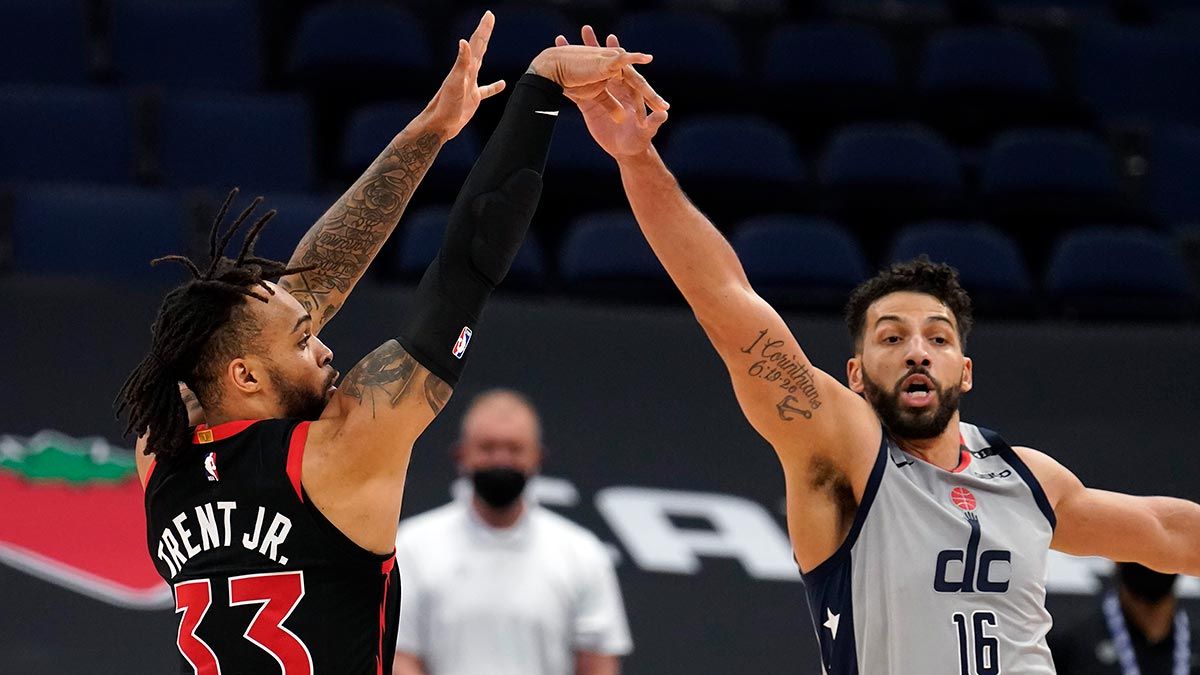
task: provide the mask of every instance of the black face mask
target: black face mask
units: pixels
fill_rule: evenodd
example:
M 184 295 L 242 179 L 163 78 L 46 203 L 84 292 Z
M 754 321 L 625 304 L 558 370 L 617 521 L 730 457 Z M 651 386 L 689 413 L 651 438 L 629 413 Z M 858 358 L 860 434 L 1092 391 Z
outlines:
M 1168 596 L 1172 592 L 1177 576 L 1172 574 L 1165 574 L 1154 571 L 1135 563 L 1120 563 L 1118 567 L 1118 577 L 1122 586 L 1135 596 L 1147 602 L 1157 602 Z
M 525 474 L 515 469 L 506 467 L 482 469 L 471 474 L 475 492 L 483 501 L 495 508 L 505 508 L 513 504 L 522 493 L 526 485 L 528 479 Z

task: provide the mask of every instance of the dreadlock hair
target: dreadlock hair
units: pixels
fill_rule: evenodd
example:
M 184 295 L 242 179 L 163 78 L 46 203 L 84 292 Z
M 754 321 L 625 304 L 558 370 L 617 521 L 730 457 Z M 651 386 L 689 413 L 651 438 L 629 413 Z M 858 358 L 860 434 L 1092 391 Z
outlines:
M 948 264 L 932 262 L 926 254 L 915 259 L 895 264 L 860 284 L 852 293 L 845 309 L 845 320 L 856 351 L 861 351 L 867 310 L 873 302 L 891 293 L 906 291 L 930 295 L 948 307 L 954 315 L 961 344 L 965 347 L 967 337 L 973 325 L 972 304 L 969 295 L 960 284 L 957 270 Z
M 189 443 L 190 430 L 186 408 L 179 391 L 179 381 L 189 385 L 204 408 L 214 407 L 219 389 L 220 365 L 241 354 L 258 329 L 245 303 L 247 297 L 264 302 L 275 292 L 264 280 L 306 271 L 314 266 L 298 267 L 254 256 L 254 246 L 262 229 L 277 213 L 272 209 L 257 219 L 249 229 L 236 259 L 224 257 L 226 247 L 264 198 L 258 196 L 221 235 L 221 224 L 239 191 L 236 187 L 229 193 L 212 224 L 209 239 L 209 260 L 205 268 L 183 255 L 170 255 L 151 260 L 152 267 L 165 262 L 176 262 L 190 270 L 192 278 L 166 294 L 152 325 L 152 348 L 127 378 L 114 402 L 118 418 L 127 410 L 128 418 L 124 433 L 148 434 L 146 453 L 165 459 L 177 456 Z

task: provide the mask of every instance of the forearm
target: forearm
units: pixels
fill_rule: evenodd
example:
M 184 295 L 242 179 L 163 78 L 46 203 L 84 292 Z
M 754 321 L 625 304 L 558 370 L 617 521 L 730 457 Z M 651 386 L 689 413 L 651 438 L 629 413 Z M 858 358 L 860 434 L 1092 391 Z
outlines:
M 423 115 L 415 119 L 395 137 L 367 169 L 312 227 L 302 239 L 292 256 L 290 266 L 316 266 L 312 270 L 283 278 L 279 281 L 314 317 L 314 334 L 335 314 L 395 228 L 417 187 L 432 163 L 443 143 L 441 135 L 427 123 Z
M 634 214 L 649 244 L 702 323 L 707 323 L 706 318 L 721 316 L 728 307 L 728 294 L 734 290 L 749 290 L 749 285 L 742 266 L 730 244 L 716 228 L 690 201 L 652 146 L 645 154 L 621 159 L 619 163 L 623 185 Z
M 452 387 L 462 371 L 466 349 L 490 293 L 505 277 L 525 237 L 540 198 L 544 168 L 557 114 L 562 101 L 561 88 L 543 77 L 527 74 L 517 83 L 501 119 L 459 193 L 451 209 L 440 252 L 422 278 L 399 341 L 420 363 Z
M 1161 559 L 1161 565 L 1154 566 L 1161 571 L 1200 576 L 1200 504 L 1186 500 L 1168 497 L 1148 497 L 1149 503 L 1164 531 L 1164 544 L 1156 557 Z
M 618 656 L 581 651 L 576 653 L 576 675 L 620 675 L 620 661 Z

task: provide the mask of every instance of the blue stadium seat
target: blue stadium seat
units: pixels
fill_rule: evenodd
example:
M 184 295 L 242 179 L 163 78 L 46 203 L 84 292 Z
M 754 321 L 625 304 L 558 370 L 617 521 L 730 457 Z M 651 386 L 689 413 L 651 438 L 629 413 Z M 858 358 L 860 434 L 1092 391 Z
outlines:
M 773 302 L 791 306 L 835 308 L 840 307 L 849 291 L 868 276 L 868 267 L 858 242 L 844 229 L 828 219 L 773 215 L 744 220 L 734 232 L 731 242 L 741 261 L 751 282 L 759 293 Z
M 832 137 L 819 163 L 818 174 L 824 191 L 827 209 L 839 215 L 843 221 L 873 226 L 893 223 L 899 220 L 916 220 L 947 215 L 958 206 L 963 188 L 963 181 L 959 159 L 954 150 L 937 134 L 923 127 L 874 124 L 863 124 L 846 127 Z
M 1015 242 L 997 229 L 983 224 L 945 221 L 934 221 L 906 227 L 896 236 L 888 258 L 894 262 L 900 262 L 926 255 L 933 261 L 946 263 L 956 268 L 965 287 L 972 292 L 1027 294 L 1033 289 L 1027 266 Z
M 0 180 L 13 181 L 39 180 L 108 183 L 129 183 L 135 179 L 135 144 L 133 112 L 126 98 L 117 93 L 99 90 L 49 87 L 45 88 L 15 86 L 0 89 L 0 173 Z
M 449 212 L 448 207 L 427 207 L 403 218 L 400 225 L 402 231 L 400 244 L 394 259 L 394 272 L 407 281 L 418 281 L 441 248 Z M 546 275 L 545 258 L 541 246 L 534 233 L 529 233 L 514 260 L 504 284 L 505 288 L 528 288 L 539 287 L 544 283 Z
M 289 68 L 292 74 L 302 80 L 315 80 L 347 73 L 359 67 L 384 68 L 420 72 L 428 71 L 432 66 L 431 52 L 424 23 L 414 14 L 402 6 L 378 2 L 339 3 L 316 6 L 305 14 L 298 28 L 290 57 Z
M 794 205 L 798 190 L 804 183 L 805 175 L 801 159 L 785 131 L 772 123 L 754 116 L 702 116 L 688 119 L 673 131 L 664 154 L 665 160 L 698 205 L 719 221 L 782 210 Z
M 623 14 L 612 32 L 617 35 L 623 48 L 652 54 L 655 62 L 641 68 L 655 87 L 679 110 L 705 110 L 725 112 L 745 112 L 744 96 L 749 84 L 744 76 L 746 72 L 742 51 L 735 34 L 718 16 L 711 14 L 665 10 L 647 10 Z M 722 91 L 722 96 L 712 96 L 714 91 Z
M 898 67 L 890 47 L 879 30 L 866 25 L 819 23 L 783 25 L 772 31 L 766 42 L 762 79 L 763 91 L 771 94 L 771 104 L 765 112 L 789 129 L 805 147 L 817 146 L 834 127 L 857 121 L 891 119 L 898 117 L 901 109 Z M 792 95 L 776 95 L 782 91 L 789 91 Z
M 564 171 L 583 174 L 610 174 L 617 171 L 617 164 L 593 139 L 581 115 L 574 106 L 564 106 L 560 113 L 555 128 L 553 140 L 547 162 L 548 171 L 557 172 Z
M 669 287 L 669 278 L 641 233 L 634 217 L 627 209 L 588 214 L 577 218 L 568 226 L 559 257 L 559 272 L 568 289 L 585 294 L 616 296 L 628 299 L 662 299 Z
M 624 14 L 618 22 L 614 31 L 625 49 L 654 54 L 654 60 L 651 78 L 681 75 L 703 77 L 714 77 L 724 80 L 733 80 L 744 75 L 744 65 L 740 47 L 732 30 L 718 18 L 710 14 L 664 10 L 649 10 Z
M 171 254 L 186 254 L 188 235 L 185 211 L 179 198 L 173 194 L 118 187 L 37 187 L 19 191 L 13 203 L 12 238 L 14 271 L 27 274 L 101 278 L 113 280 L 156 280 L 170 281 L 184 278 L 149 266 L 150 259 Z
M 1080 95 L 1103 120 L 1110 125 L 1138 127 L 1171 122 L 1200 123 L 1200 89 L 1195 86 L 1195 73 L 1200 71 L 1200 45 L 1193 37 L 1176 34 L 1168 29 L 1106 26 L 1093 27 L 1080 35 L 1076 61 L 1077 84 Z
M 1107 146 L 1091 135 L 1079 131 L 1030 130 L 1006 132 L 997 137 L 984 156 L 981 180 L 981 189 L 989 219 L 1015 231 L 1020 230 L 1024 241 L 1045 244 L 1066 227 L 1091 222 L 1109 223 L 1142 221 L 1144 217 L 1121 194 L 1115 156 Z
M 302 192 L 311 188 L 314 180 L 311 121 L 304 100 L 297 96 L 186 95 L 181 94 L 167 98 L 162 111 L 162 169 L 166 183 L 172 186 L 243 187 L 247 192 L 264 191 Z
M 141 85 L 151 84 L 194 89 L 252 91 L 259 86 L 262 73 L 258 42 L 258 20 L 255 3 L 238 0 L 117 0 L 113 8 L 112 33 L 114 68 L 124 82 Z
M 301 238 L 341 195 L 322 195 L 307 193 L 280 193 L 267 195 L 259 211 L 264 213 L 270 209 L 275 209 L 278 213 L 263 230 L 256 244 L 255 253 L 261 257 L 284 262 L 289 261 Z M 242 192 L 242 201 L 248 197 Z
M 935 262 L 944 262 L 957 269 L 962 283 L 971 294 L 973 305 L 980 313 L 1013 318 L 1029 318 L 1041 309 L 1038 296 L 1034 294 L 1028 266 L 1015 241 L 995 228 L 981 223 L 946 221 L 930 221 L 909 226 L 901 230 L 893 242 L 887 260 L 901 262 L 925 255 Z
M 0 82 L 13 82 L 47 84 L 82 84 L 87 80 L 89 69 L 89 48 L 85 19 L 85 0 L 8 0 L 0 4 Z
M 424 107 L 423 103 L 390 102 L 372 104 L 361 108 L 351 115 L 343 140 L 340 158 L 343 171 L 358 175 L 377 157 L 390 140 L 406 126 Z M 440 150 L 431 171 L 452 173 L 459 183 L 473 165 L 482 147 L 473 127 L 468 126 Z
M 555 36 L 563 34 L 575 44 L 579 44 L 578 28 L 557 8 L 515 5 L 495 8 L 496 24 L 492 37 L 489 42 L 480 77 L 480 82 L 489 82 L 503 78 L 511 85 L 528 66 L 534 57 L 544 49 L 554 44 Z M 449 44 L 459 38 L 468 38 L 480 20 L 482 10 L 472 9 L 461 12 L 456 20 Z
M 1150 149 L 1148 183 L 1148 198 L 1155 216 L 1163 222 L 1171 224 L 1200 223 L 1200 146 L 1200 127 L 1177 127 L 1157 131 L 1152 138 Z
M 1065 235 L 1057 245 L 1048 271 L 1046 285 L 1068 315 L 1092 318 L 1128 319 L 1171 318 L 1189 315 L 1194 309 L 1195 291 L 1181 254 L 1166 236 L 1134 228 L 1092 227 Z
M 929 40 L 923 53 L 918 81 L 924 119 L 957 142 L 978 143 L 1000 129 L 1050 123 L 1062 114 L 1056 107 L 1055 84 L 1048 62 L 1036 42 L 1025 33 L 1006 28 L 956 28 L 940 31 Z
M 898 86 L 897 66 L 890 48 L 881 32 L 868 26 L 848 24 L 790 24 L 776 28 L 767 40 L 763 69 L 763 80 L 769 86 L 792 85 L 825 88 L 839 87 L 852 88 L 860 87 L 886 91 Z

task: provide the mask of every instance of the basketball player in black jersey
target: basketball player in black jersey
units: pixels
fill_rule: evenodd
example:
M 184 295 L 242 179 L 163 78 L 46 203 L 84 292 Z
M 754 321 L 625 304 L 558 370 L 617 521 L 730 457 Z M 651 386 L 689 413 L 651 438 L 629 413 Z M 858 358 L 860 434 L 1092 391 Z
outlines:
M 309 231 L 287 265 L 255 257 L 252 244 L 272 213 L 254 221 L 237 256 L 225 257 L 223 251 L 258 202 L 247 208 L 223 234 L 217 231 L 234 195 L 227 199 L 211 235 L 209 260 L 200 265 L 178 255 L 165 258 L 186 265 L 195 277 L 167 294 L 152 328 L 152 349 L 130 376 L 118 397 L 118 412 L 128 411 L 129 430 L 146 437 L 138 469 L 146 488 L 148 548 L 159 572 L 175 592 L 181 672 L 207 675 L 257 673 L 362 675 L 390 673 L 397 604 L 393 545 L 411 446 L 449 399 L 487 297 L 505 275 L 523 239 L 541 192 L 541 176 L 563 87 L 587 87 L 607 105 L 620 110 L 604 89 L 604 80 L 623 76 L 645 86 L 631 66 L 651 59 L 617 49 L 557 48 L 542 52 L 514 88 L 502 118 L 452 207 L 442 249 L 418 286 L 412 309 L 395 336 L 360 361 L 337 387 L 332 351 L 317 338 L 380 248 L 441 145 L 465 126 L 481 100 L 501 91 L 502 82 L 478 88 L 475 81 L 495 18 L 488 12 L 469 41 L 460 41 L 457 63 L 432 101 Z M 208 424 L 191 428 L 178 383 L 194 392 Z M 380 327 L 399 323 L 380 316 Z

